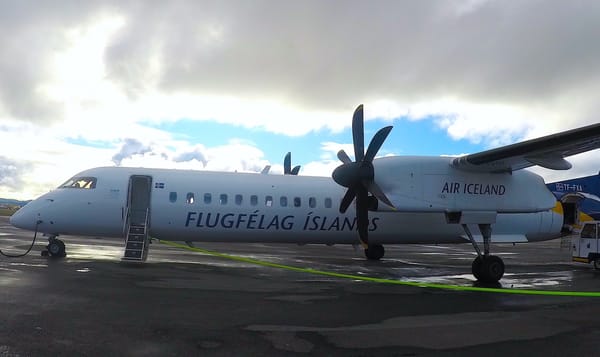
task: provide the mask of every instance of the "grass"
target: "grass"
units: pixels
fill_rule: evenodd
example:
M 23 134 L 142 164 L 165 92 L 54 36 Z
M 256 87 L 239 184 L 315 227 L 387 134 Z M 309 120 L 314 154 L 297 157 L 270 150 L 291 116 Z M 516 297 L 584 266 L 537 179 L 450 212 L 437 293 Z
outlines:
M 10 216 L 16 212 L 18 208 L 0 208 L 0 216 Z

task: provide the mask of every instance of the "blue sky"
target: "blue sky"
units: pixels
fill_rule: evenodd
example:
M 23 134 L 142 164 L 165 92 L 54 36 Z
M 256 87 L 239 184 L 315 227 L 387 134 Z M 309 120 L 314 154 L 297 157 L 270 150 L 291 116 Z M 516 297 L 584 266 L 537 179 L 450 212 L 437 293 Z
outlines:
M 350 126 L 340 132 L 335 132 L 325 129 L 317 130 L 301 136 L 290 136 L 273 133 L 261 128 L 248 129 L 237 125 L 223 124 L 210 121 L 202 121 L 186 119 L 182 119 L 177 121 L 158 124 L 143 124 L 150 127 L 166 131 L 172 134 L 174 138 L 209 147 L 225 145 L 231 140 L 239 140 L 250 143 L 263 151 L 265 155 L 265 159 L 272 163 L 282 163 L 286 152 L 291 151 L 294 165 L 317 160 L 322 156 L 321 144 L 325 142 L 351 143 L 352 136 Z M 484 149 L 483 144 L 475 144 L 466 139 L 456 140 L 450 138 L 445 130 L 439 127 L 434 117 L 417 120 L 398 119 L 393 121 L 380 119 L 366 121 L 365 126 L 366 145 L 377 130 L 385 126 L 392 124 L 394 128 L 380 151 L 379 156 L 388 154 L 411 155 L 455 155 L 479 151 Z

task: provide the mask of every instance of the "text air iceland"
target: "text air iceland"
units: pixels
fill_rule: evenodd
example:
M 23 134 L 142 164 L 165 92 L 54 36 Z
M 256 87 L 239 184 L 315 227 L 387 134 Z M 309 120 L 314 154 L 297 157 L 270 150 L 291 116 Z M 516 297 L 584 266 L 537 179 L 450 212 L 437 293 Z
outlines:
M 441 193 L 459 193 L 473 195 L 490 195 L 503 196 L 506 192 L 506 187 L 501 184 L 494 184 L 472 183 L 449 182 L 445 182 L 441 191 Z
M 294 215 L 274 215 L 262 214 L 258 210 L 249 214 L 245 213 L 229 213 L 199 212 L 191 211 L 187 213 L 185 227 L 212 228 L 262 230 L 289 230 L 300 229 L 306 231 L 354 231 L 356 228 L 356 218 L 341 217 L 337 216 L 333 217 L 315 215 L 311 212 L 304 217 L 298 217 Z M 369 223 L 369 231 L 376 231 L 379 217 L 372 217 Z

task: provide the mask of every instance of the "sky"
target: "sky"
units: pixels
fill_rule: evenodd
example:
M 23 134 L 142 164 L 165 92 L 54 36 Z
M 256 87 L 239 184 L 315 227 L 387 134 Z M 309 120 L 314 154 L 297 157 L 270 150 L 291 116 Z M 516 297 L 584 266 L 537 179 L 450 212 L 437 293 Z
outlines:
M 498 1 L 489 0 L 387 1 L 323 0 L 287 1 L 203 1 L 0 1 L 0 198 L 31 199 L 50 190 L 78 172 L 95 166 L 122 166 L 260 172 L 265 165 L 272 165 L 271 174 L 282 174 L 284 153 L 292 151 L 292 165 L 303 165 L 299 175 L 328 176 L 339 163 L 334 154 L 342 148 L 351 154 L 351 116 L 358 104 L 364 104 L 366 143 L 381 126 L 395 126 L 378 155 L 458 155 L 472 153 L 540 136 L 599 122 L 600 92 L 600 2 L 544 0 Z M 565 172 L 534 168 L 547 181 L 598 173 L 598 150 L 570 158 L 575 167 Z

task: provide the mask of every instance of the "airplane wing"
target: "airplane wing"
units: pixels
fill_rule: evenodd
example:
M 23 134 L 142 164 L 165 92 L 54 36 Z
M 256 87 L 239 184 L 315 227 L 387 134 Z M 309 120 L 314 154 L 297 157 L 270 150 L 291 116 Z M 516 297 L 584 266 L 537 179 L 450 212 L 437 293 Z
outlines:
M 453 166 L 459 169 L 468 171 L 498 173 L 503 172 L 510 172 L 532 166 L 537 165 L 550 169 L 561 170 L 569 169 L 572 165 L 563 158 L 573 155 L 600 148 L 600 124 L 591 125 L 554 134 L 477 153 L 467 155 L 453 159 Z

